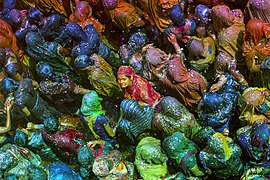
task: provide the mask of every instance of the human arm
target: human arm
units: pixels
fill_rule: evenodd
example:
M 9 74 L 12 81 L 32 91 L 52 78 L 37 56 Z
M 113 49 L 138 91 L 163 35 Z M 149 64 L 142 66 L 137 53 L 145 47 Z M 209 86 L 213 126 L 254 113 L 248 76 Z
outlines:
M 103 124 L 104 128 L 109 136 L 112 137 L 114 137 L 116 133 L 117 128 L 117 124 L 113 129 L 109 124 Z
M 82 94 L 83 95 L 91 91 L 88 89 L 83 88 L 77 85 L 75 85 L 75 87 L 73 91 L 75 94 Z
M 33 124 L 32 122 L 28 122 L 27 124 L 27 128 L 25 129 L 30 130 L 41 129 L 45 126 L 42 124 Z
M 223 73 L 222 75 L 220 75 L 218 82 L 212 85 L 210 89 L 210 92 L 215 92 L 219 90 L 219 88 L 220 90 L 222 86 L 226 83 L 228 79 L 227 78 Z
M 13 106 L 14 102 L 14 101 L 8 98 L 5 103 L 6 111 L 7 111 L 6 118 L 6 125 L 5 127 L 1 127 L 0 130 L 0 134 L 8 132 L 11 130 L 11 121 L 10 112 Z
M 167 37 L 168 41 L 173 45 L 176 52 L 178 54 L 181 56 L 181 60 L 185 59 L 185 56 L 180 47 L 177 41 L 176 35 L 172 33 L 169 33 Z

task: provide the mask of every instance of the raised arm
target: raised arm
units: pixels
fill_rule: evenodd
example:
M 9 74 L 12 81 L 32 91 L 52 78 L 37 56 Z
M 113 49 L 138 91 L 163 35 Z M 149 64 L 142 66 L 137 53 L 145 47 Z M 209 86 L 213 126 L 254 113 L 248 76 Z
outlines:
M 176 35 L 172 33 L 169 33 L 167 37 L 168 41 L 173 45 L 176 52 L 178 54 L 181 56 L 181 60 L 184 60 L 185 58 L 185 56 L 180 47 L 177 41 Z
M 2 133 L 6 133 L 6 132 L 10 131 L 11 127 L 11 123 L 10 112 L 13 106 L 14 102 L 14 101 L 9 98 L 8 97 L 5 103 L 6 111 L 7 111 L 6 118 L 6 126 L 4 127 L 0 127 L 0 131 L 1 135 Z

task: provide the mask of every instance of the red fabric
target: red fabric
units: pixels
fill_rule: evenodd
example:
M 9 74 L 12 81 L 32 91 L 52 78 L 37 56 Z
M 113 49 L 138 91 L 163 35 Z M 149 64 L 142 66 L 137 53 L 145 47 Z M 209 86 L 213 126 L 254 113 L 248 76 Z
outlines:
M 144 102 L 150 105 L 154 104 L 153 103 L 156 99 L 160 99 L 160 94 L 155 91 L 151 85 L 147 80 L 140 76 L 135 74 L 132 86 L 127 88 L 124 97 L 126 98 Z
M 134 69 L 130 66 L 121 66 L 118 70 L 117 75 L 132 76 L 136 73 L 135 72 Z
M 81 146 L 75 142 L 74 141 L 75 138 L 78 138 L 83 139 L 83 134 L 82 134 L 75 130 L 70 128 L 65 129 L 65 130 L 52 135 L 48 134 L 43 128 L 42 130 L 42 134 L 44 139 L 53 143 L 64 151 L 66 152 L 69 151 L 73 152 L 76 154 L 77 154 L 79 149 Z

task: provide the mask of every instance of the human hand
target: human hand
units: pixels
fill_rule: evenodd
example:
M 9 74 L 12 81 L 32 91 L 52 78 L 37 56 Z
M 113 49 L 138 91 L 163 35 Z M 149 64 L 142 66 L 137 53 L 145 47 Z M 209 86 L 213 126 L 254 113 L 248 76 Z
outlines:
M 215 92 L 219 90 L 220 88 L 218 84 L 215 84 L 211 86 L 210 91 L 211 92 Z
M 173 33 L 169 33 L 167 37 L 168 41 L 174 45 L 179 44 L 177 42 L 176 35 Z
M 28 122 L 27 125 L 26 129 L 28 130 L 35 129 L 35 126 L 32 122 Z
M 13 108 L 14 102 L 13 98 L 12 97 L 8 97 L 6 100 L 5 105 L 7 111 L 9 111 Z
M 87 142 L 87 146 L 90 147 L 95 147 L 97 145 L 103 145 L 106 143 L 102 140 L 95 140 Z

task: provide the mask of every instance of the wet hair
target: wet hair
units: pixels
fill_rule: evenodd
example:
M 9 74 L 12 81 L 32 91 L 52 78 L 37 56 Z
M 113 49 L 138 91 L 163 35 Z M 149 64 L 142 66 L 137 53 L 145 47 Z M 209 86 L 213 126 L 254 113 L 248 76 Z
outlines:
M 180 5 L 178 4 L 177 4 L 173 6 L 170 13 L 170 16 L 174 25 L 179 26 L 183 26 L 185 23 L 184 13 Z
M 27 19 L 29 20 L 30 24 L 34 24 L 38 26 L 38 27 L 42 25 L 43 25 L 42 19 L 43 15 L 43 14 L 37 7 L 33 7 L 29 9 L 28 12 Z
M 53 71 L 51 67 L 48 63 L 43 62 L 39 62 L 36 66 L 36 71 L 38 76 L 43 80 L 49 77 L 49 75 L 51 75 Z
M 60 124 L 60 123 L 57 117 L 52 115 L 49 116 L 49 117 L 45 119 L 43 123 L 44 123 L 44 126 L 47 131 L 51 133 L 53 133 L 57 131 L 58 127 Z
M 27 138 L 28 138 L 26 133 L 20 130 L 18 130 L 15 135 L 14 140 L 15 143 L 20 146 L 23 147 L 25 146 L 27 142 Z
M 94 60 L 92 60 L 89 56 L 85 55 L 79 55 L 74 61 L 74 63 L 75 67 L 79 69 L 84 68 L 90 66 L 92 66 L 94 64 Z
M 0 83 L 0 90 L 4 93 L 2 94 L 7 95 L 17 90 L 19 85 L 19 83 L 13 79 L 11 78 L 4 78 Z

